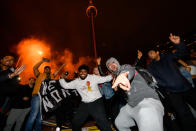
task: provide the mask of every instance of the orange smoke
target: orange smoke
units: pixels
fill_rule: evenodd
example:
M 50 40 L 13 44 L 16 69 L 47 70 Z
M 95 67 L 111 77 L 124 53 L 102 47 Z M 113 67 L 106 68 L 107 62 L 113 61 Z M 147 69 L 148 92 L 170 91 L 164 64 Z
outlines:
M 62 52 L 56 51 L 51 52 L 50 47 L 45 41 L 34 38 L 28 38 L 30 39 L 25 39 L 20 42 L 19 43 L 16 48 L 17 50 L 17 54 L 19 55 L 19 59 L 17 63 L 18 66 L 24 64 L 26 65 L 26 69 L 22 72 L 20 76 L 21 80 L 21 84 L 26 84 L 28 83 L 28 79 L 33 76 L 34 78 L 33 70 L 33 66 L 43 58 L 43 57 L 48 58 L 52 61 L 49 63 L 44 63 L 39 67 L 39 71 L 42 73 L 45 65 L 51 66 L 51 72 L 54 73 L 61 65 L 65 63 L 66 64 L 64 68 L 59 72 L 59 76 L 56 78 L 58 79 L 61 73 L 67 71 L 69 72 L 69 74 L 68 78 L 72 79 L 74 76 L 74 72 L 77 72 L 78 67 L 83 64 L 89 65 L 91 67 L 95 65 L 96 64 L 91 64 L 95 62 L 94 61 L 93 58 L 89 57 L 80 57 L 78 62 L 74 64 L 73 61 L 74 56 L 72 52 L 68 49 L 66 49 Z
M 92 61 L 93 63 L 93 58 L 89 57 L 90 56 L 84 57 L 80 57 L 78 62 L 75 65 L 73 62 L 74 55 L 72 53 L 69 49 L 65 49 L 63 53 L 64 54 L 57 54 L 57 55 L 59 59 L 56 60 L 59 60 L 53 63 L 59 63 L 59 61 L 62 65 L 64 63 L 66 64 L 63 70 L 64 72 L 67 71 L 69 72 L 68 78 L 71 79 L 73 79 L 74 75 L 74 72 L 77 72 L 78 67 L 83 64 L 85 64 L 91 66 Z
M 19 43 L 17 46 L 17 53 L 19 56 L 18 65 L 24 64 L 26 65 L 26 69 L 22 72 L 20 76 L 21 78 L 21 83 L 24 84 L 28 83 L 28 78 L 34 76 L 33 71 L 33 66 L 42 59 L 42 57 L 50 58 L 51 54 L 50 53 L 50 47 L 43 41 L 38 39 L 32 38 L 28 39 L 25 39 L 20 42 Z M 40 66 L 39 70 L 41 71 L 39 72 L 43 72 L 43 66 L 49 65 L 50 67 L 50 63 L 44 63 L 44 64 Z

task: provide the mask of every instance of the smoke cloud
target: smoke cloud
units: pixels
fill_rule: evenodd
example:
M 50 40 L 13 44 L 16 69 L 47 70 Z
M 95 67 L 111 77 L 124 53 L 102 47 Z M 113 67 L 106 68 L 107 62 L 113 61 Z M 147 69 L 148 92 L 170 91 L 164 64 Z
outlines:
M 51 66 L 51 70 L 53 74 L 61 65 L 65 63 L 66 64 L 63 69 L 59 72 L 59 74 L 57 78 L 58 79 L 61 73 L 67 71 L 69 72 L 69 74 L 68 78 L 72 79 L 74 76 L 74 72 L 77 72 L 78 67 L 83 64 L 85 64 L 91 67 L 92 67 L 95 65 L 94 58 L 88 56 L 86 57 L 80 57 L 76 63 L 73 63 L 74 56 L 72 52 L 68 49 L 64 49 L 64 51 L 62 52 L 56 50 L 52 51 L 51 50 L 50 43 L 46 42 L 46 41 L 35 38 L 26 38 L 28 39 L 24 39 L 17 44 L 16 48 L 19 58 L 17 62 L 17 66 L 24 64 L 26 65 L 26 69 L 22 72 L 20 76 L 21 80 L 21 84 L 27 84 L 28 82 L 29 77 L 30 77 L 34 76 L 33 71 L 33 67 L 37 62 L 41 61 L 43 57 L 48 58 L 52 61 L 49 63 L 44 63 L 39 67 L 39 71 L 42 73 L 45 65 L 50 66 Z

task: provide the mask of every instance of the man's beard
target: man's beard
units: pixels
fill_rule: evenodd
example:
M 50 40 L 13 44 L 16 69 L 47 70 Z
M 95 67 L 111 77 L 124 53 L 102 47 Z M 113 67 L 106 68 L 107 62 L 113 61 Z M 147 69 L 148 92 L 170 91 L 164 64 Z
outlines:
M 112 74 L 116 76 L 117 74 L 118 76 L 119 70 L 120 69 L 118 69 L 114 71 L 112 70 L 110 71 Z
M 84 77 L 79 77 L 83 80 L 86 79 L 87 75 L 83 78 Z

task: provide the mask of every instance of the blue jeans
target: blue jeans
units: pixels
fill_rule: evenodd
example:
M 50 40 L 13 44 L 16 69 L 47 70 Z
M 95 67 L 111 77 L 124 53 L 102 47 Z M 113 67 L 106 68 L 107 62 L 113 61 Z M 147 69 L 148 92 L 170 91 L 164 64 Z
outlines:
M 102 84 L 102 88 L 100 88 L 100 90 L 101 94 L 105 96 L 105 99 L 110 99 L 114 94 L 114 92 L 112 88 L 112 84 L 110 82 L 106 82 Z
M 179 69 L 182 75 L 187 79 L 190 84 L 191 82 L 193 89 L 195 87 L 194 83 L 192 79 L 192 77 L 189 71 L 187 71 L 184 67 L 180 67 Z
M 31 103 L 31 109 L 29 117 L 26 124 L 25 131 L 32 131 L 33 129 L 33 125 L 36 120 L 35 131 L 41 131 L 41 118 L 40 103 L 40 99 L 38 95 L 34 95 L 32 98 Z

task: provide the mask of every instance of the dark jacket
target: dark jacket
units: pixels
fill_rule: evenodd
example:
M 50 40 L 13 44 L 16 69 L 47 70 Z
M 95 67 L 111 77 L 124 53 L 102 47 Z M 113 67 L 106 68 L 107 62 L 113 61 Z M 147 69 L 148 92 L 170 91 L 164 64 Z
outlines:
M 166 54 L 160 54 L 160 60 L 158 61 L 153 60 L 149 66 L 149 70 L 155 78 L 157 81 L 159 86 L 164 88 L 171 92 L 182 92 L 186 91 L 190 89 L 191 85 L 182 75 L 179 70 L 178 66 L 176 65 L 176 61 L 184 56 L 186 52 L 185 47 L 186 46 L 182 43 L 178 44 L 180 45 L 176 45 L 176 49 L 177 49 L 176 53 Z
M 8 76 L 9 73 L 14 73 L 9 69 L 5 70 L 0 70 L 0 96 L 12 96 L 18 94 L 22 93 L 21 92 L 17 87 L 19 86 L 19 83 L 18 76 L 16 76 L 10 79 Z
M 19 87 L 18 88 L 22 91 L 24 92 L 22 94 L 24 95 L 21 95 L 13 97 L 12 102 L 12 108 L 19 109 L 29 108 L 31 105 L 31 101 L 33 88 L 30 88 L 29 85 L 22 85 Z M 28 97 L 28 100 L 25 100 L 22 98 L 27 97 Z

